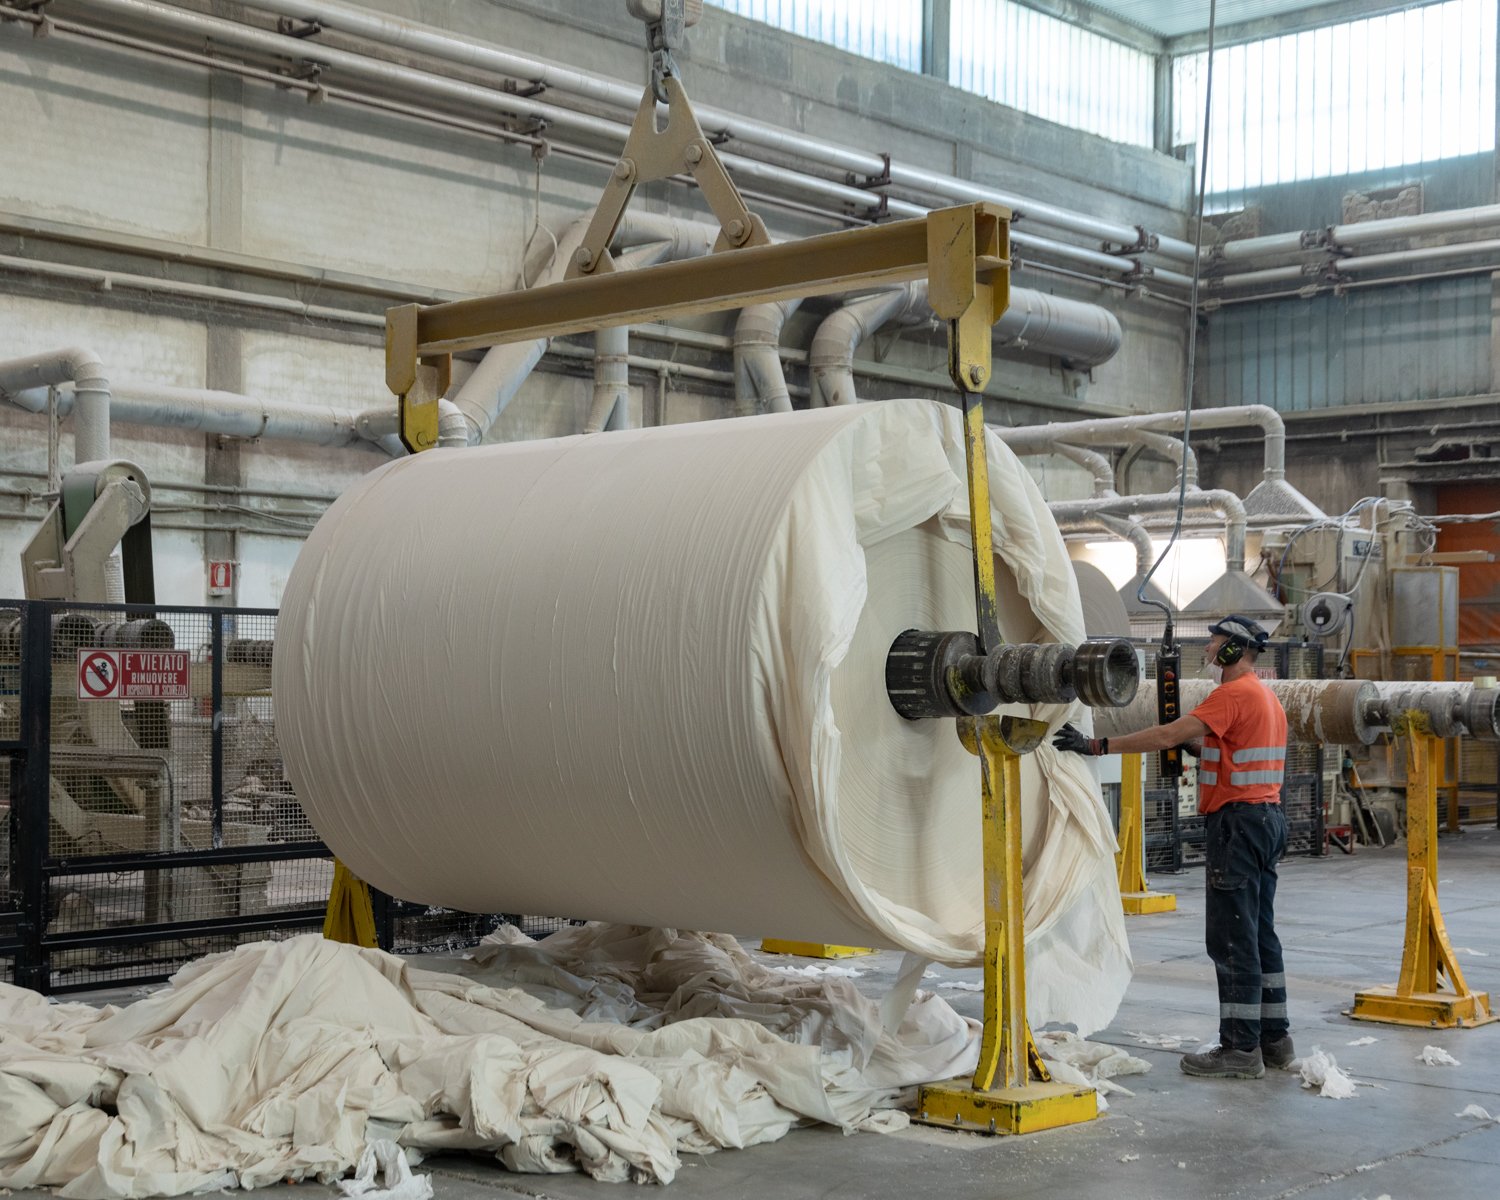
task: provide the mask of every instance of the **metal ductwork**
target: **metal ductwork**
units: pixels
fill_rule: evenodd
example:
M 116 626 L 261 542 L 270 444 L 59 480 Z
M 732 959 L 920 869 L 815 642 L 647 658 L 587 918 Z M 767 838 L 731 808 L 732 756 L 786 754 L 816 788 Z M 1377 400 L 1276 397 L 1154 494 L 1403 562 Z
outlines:
M 0 362 L 0 399 L 34 411 L 46 411 L 46 393 L 42 390 L 40 409 L 18 399 L 21 394 L 66 383 L 73 383 L 73 397 L 69 405 L 75 412 L 74 437 L 74 462 L 104 461 L 110 458 L 110 426 L 111 392 L 100 357 L 92 351 L 81 347 L 71 347 Z

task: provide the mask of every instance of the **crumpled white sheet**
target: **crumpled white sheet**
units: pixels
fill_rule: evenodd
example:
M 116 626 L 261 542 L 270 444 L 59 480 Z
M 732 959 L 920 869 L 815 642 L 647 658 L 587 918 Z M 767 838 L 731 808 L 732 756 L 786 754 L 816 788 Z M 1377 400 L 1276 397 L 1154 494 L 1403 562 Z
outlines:
M 1458 1066 L 1462 1064 L 1445 1049 L 1434 1045 L 1426 1045 L 1416 1057 L 1419 1062 L 1429 1066 Z
M 1120 1076 L 1150 1073 L 1151 1067 L 1149 1063 L 1121 1048 L 1103 1043 L 1089 1041 L 1072 1032 L 1064 1031 L 1044 1031 L 1034 1035 L 1040 1053 L 1054 1080 L 1079 1086 L 1091 1086 L 1097 1091 L 1100 1111 L 1108 1110 L 1107 1095 L 1114 1093 L 1129 1096 L 1135 1095 L 1129 1089 L 1113 1081 Z
M 978 1029 L 935 995 L 920 993 L 893 1033 L 882 1027 L 879 1003 L 862 995 L 847 977 L 794 978 L 756 963 L 732 938 L 613 926 L 571 927 L 537 944 L 521 938 L 482 945 L 461 975 L 425 972 L 394 956 L 308 937 L 252 944 L 184 967 L 169 987 L 123 1008 L 51 1003 L 35 993 L 0 983 L 0 1187 L 57 1187 L 76 1200 L 173 1195 L 304 1179 L 336 1180 L 360 1162 L 368 1143 L 389 1139 L 415 1156 L 438 1150 L 486 1151 L 517 1172 L 586 1172 L 602 1181 L 671 1181 L 682 1155 L 773 1141 L 801 1122 L 820 1121 L 851 1131 L 900 1129 L 908 1117 L 892 1107 L 904 1087 L 973 1069 Z
M 1294 1062 L 1292 1066 L 1300 1073 L 1303 1088 L 1317 1090 L 1321 1097 L 1338 1100 L 1352 1098 L 1356 1095 L 1356 1083 L 1338 1066 L 1335 1057 L 1315 1045 L 1309 1055 Z

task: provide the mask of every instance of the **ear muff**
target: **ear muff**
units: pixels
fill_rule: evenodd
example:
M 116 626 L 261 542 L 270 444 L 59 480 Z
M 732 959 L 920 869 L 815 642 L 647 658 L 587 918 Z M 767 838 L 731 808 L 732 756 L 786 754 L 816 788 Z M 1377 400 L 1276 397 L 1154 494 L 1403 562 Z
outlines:
M 1216 664 L 1222 667 L 1230 667 L 1240 661 L 1244 654 L 1246 648 L 1241 644 L 1229 639 L 1219 650 L 1216 654 L 1214 660 Z

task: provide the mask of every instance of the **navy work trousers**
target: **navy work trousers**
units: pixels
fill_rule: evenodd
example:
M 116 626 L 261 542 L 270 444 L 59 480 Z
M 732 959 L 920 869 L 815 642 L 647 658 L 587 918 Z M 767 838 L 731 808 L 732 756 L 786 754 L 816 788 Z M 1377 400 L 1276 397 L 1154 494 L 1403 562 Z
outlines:
M 1277 882 L 1277 864 L 1286 848 L 1287 826 L 1282 804 L 1234 802 L 1206 815 L 1206 947 L 1216 969 L 1220 1004 L 1220 1045 L 1247 1052 L 1288 1033 L 1286 982 L 1282 948 L 1274 927 L 1274 900 Z

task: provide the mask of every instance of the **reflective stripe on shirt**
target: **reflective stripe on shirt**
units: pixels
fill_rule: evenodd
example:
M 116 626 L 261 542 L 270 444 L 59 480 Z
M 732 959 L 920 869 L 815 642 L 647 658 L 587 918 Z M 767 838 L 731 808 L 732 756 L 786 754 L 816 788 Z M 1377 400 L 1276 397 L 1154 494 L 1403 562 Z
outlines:
M 1218 780 L 1218 773 L 1214 771 L 1209 771 L 1200 769 L 1198 777 L 1200 784 L 1212 786 L 1217 784 Z
M 1230 772 L 1229 781 L 1232 786 L 1243 786 L 1257 784 L 1281 784 L 1284 780 L 1284 772 L 1281 768 L 1274 770 L 1262 770 L 1243 772 Z
M 1232 755 L 1232 764 L 1239 765 L 1252 762 L 1285 760 L 1286 748 L 1282 746 L 1263 746 L 1246 748 L 1234 751 Z
M 1201 750 L 1200 755 L 1201 761 L 1212 762 L 1219 762 L 1221 757 L 1219 748 L 1215 747 L 1204 746 Z

